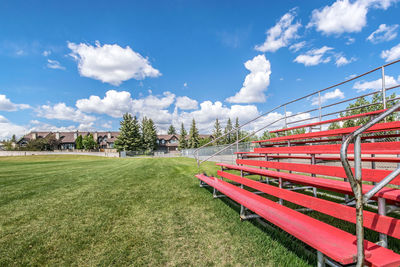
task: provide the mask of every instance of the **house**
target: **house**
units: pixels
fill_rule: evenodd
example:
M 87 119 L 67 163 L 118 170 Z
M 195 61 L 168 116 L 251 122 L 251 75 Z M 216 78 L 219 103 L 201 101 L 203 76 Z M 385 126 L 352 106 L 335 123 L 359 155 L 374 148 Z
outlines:
M 178 149 L 180 135 L 176 134 L 172 134 L 174 135 L 157 135 L 157 146 L 158 146 L 157 150 L 168 152 L 177 151 Z M 201 138 L 211 138 L 212 140 L 213 136 L 211 135 L 206 135 L 202 134 L 198 136 Z M 185 138 L 188 139 L 188 136 Z
M 45 138 L 50 135 L 54 134 L 59 143 L 58 150 L 71 150 L 76 149 L 76 140 L 79 135 L 82 135 L 82 137 L 92 134 L 94 139 L 97 143 L 99 145 L 99 149 L 114 149 L 115 142 L 120 133 L 121 132 L 110 132 L 112 131 L 104 132 L 85 132 L 76 131 L 72 132 L 31 132 L 22 137 L 17 143 L 19 146 L 24 147 L 28 144 L 29 141 L 41 138 Z M 157 149 L 155 149 L 159 151 L 170 152 L 177 151 L 178 149 L 180 135 L 175 134 L 173 135 L 157 135 Z M 210 135 L 199 135 L 200 138 L 209 138 L 213 136 Z
M 81 135 L 84 137 L 92 133 L 94 139 L 98 144 L 100 149 L 114 149 L 114 144 L 116 139 L 120 132 L 85 132 L 75 131 L 73 132 L 32 132 L 27 134 L 20 139 L 17 144 L 22 147 L 26 146 L 29 141 L 41 138 L 44 138 L 50 135 L 54 134 L 59 143 L 58 150 L 71 150 L 77 148 L 75 143 L 78 136 Z

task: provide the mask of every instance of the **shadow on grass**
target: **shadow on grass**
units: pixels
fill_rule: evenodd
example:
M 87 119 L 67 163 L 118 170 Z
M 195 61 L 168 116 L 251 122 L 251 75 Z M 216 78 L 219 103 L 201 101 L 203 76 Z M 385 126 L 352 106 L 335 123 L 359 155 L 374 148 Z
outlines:
M 307 245 L 291 235 L 285 232 L 276 226 L 265 220 L 261 218 L 257 219 L 251 219 L 247 221 L 259 229 L 273 240 L 279 242 L 283 246 L 292 252 L 298 257 L 311 265 L 315 266 L 317 262 L 316 251 L 311 247 Z M 240 205 L 228 197 L 222 197 L 217 199 L 222 201 L 225 205 L 237 212 L 238 216 L 238 220 L 240 220 L 239 216 L 240 214 Z M 211 194 L 210 197 L 213 197 L 213 187 L 203 187 Z

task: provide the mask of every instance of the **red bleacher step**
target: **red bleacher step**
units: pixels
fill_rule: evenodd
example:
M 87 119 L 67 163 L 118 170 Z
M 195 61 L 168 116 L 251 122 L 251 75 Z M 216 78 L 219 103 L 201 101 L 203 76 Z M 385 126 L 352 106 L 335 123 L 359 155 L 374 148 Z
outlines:
M 270 154 L 268 153 L 276 154 L 339 154 L 340 152 L 341 144 L 331 144 L 329 145 L 322 145 L 304 146 L 282 147 L 277 147 L 255 148 L 254 151 L 256 153 Z M 362 154 L 400 154 L 400 142 L 384 142 L 380 143 L 361 143 L 361 150 Z M 350 144 L 348 148 L 348 154 L 354 154 L 354 144 Z
M 354 263 L 357 254 L 356 237 L 351 234 L 298 212 L 267 199 L 223 181 L 214 177 L 208 177 L 199 173 L 196 177 L 233 200 L 243 205 L 260 216 L 297 238 L 331 258 L 343 264 L 349 264 Z M 372 245 L 366 241 L 366 258 L 370 257 L 371 253 L 367 251 Z
M 329 176 L 347 178 L 346 174 L 343 167 L 335 166 L 314 165 L 308 164 L 293 163 L 279 162 L 265 161 L 253 160 L 239 159 L 235 161 L 238 164 L 248 165 L 253 166 L 270 168 L 284 170 L 288 170 L 296 172 L 300 172 L 313 174 Z M 370 169 L 363 168 L 362 171 L 362 179 L 365 181 L 376 182 L 380 181 L 392 172 L 388 170 Z M 400 176 L 391 181 L 391 185 L 392 184 L 400 185 Z M 354 174 L 354 167 L 353 169 L 352 169 Z
M 268 177 L 281 178 L 284 180 L 299 184 L 316 187 L 322 189 L 339 193 L 353 195 L 353 192 L 349 183 L 341 181 L 315 177 L 297 174 L 267 170 L 235 165 L 221 163 L 217 163 L 217 165 L 230 169 L 235 170 L 242 170 L 246 172 L 258 175 L 262 175 Z M 379 197 L 384 198 L 391 201 L 400 202 L 400 190 L 386 187 L 381 190 L 376 194 L 374 198 Z M 363 185 L 363 194 L 364 194 L 374 187 L 371 185 Z

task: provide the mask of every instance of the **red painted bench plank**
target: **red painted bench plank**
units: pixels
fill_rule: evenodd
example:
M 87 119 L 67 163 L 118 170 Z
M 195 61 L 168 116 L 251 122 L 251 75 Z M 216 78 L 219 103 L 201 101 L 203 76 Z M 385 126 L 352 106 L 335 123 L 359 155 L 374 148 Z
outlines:
M 255 153 L 289 154 L 339 154 L 340 152 L 341 144 L 331 144 L 329 145 L 301 146 L 285 147 L 278 147 L 256 148 L 254 150 Z M 362 154 L 400 154 L 400 142 L 383 142 L 379 143 L 361 143 L 361 150 Z M 350 143 L 348 150 L 348 154 L 354 154 L 354 145 Z
M 362 157 L 362 161 L 375 162 L 385 162 L 400 163 L 400 158 L 382 157 Z M 311 161 L 311 156 L 305 156 L 273 155 L 268 155 L 268 158 L 272 158 L 295 159 L 310 159 Z M 334 161 L 340 161 L 340 157 L 338 156 L 317 156 L 315 157 L 317 160 Z M 250 151 L 249 154 L 243 154 L 246 158 L 247 157 L 252 158 L 265 158 L 265 154 L 258 154 Z M 348 157 L 349 161 L 354 161 L 354 157 Z M 235 153 L 237 154 L 241 154 L 243 153 L 240 152 Z
M 222 163 L 217 163 L 218 166 L 222 166 L 234 170 L 243 170 L 243 171 L 258 175 L 263 175 L 268 177 L 281 178 L 284 180 L 299 184 L 311 186 L 319 188 L 330 191 L 346 194 L 353 195 L 350 184 L 347 182 L 315 177 L 289 173 L 273 171 L 261 169 L 242 166 L 226 164 Z M 384 188 L 375 195 L 375 197 L 379 197 L 398 202 L 400 202 L 400 190 L 391 188 Z M 370 185 L 363 185 L 363 194 L 369 191 L 374 186 Z
M 312 123 L 301 125 L 296 126 L 282 129 L 271 131 L 269 132 L 272 133 L 282 132 L 295 129 L 306 128 L 313 126 L 321 125 L 335 122 L 358 118 L 379 114 L 385 111 L 385 108 L 384 110 L 380 110 L 364 113 L 354 115 L 343 117 L 327 120 L 319 122 Z
M 251 160 L 239 159 L 235 161 L 237 164 L 241 164 L 253 166 L 263 167 L 276 169 L 289 170 L 297 172 L 309 173 L 314 174 L 337 177 L 343 178 L 347 178 L 346 174 L 343 167 L 335 166 L 312 165 L 310 164 L 288 163 L 267 161 Z M 364 181 L 376 182 L 380 181 L 392 172 L 388 170 L 368 169 L 364 168 L 362 171 L 362 177 Z M 391 185 L 392 184 L 400 185 L 400 176 L 391 181 Z M 354 167 L 353 169 L 352 169 L 354 174 Z
M 357 253 L 356 240 L 355 236 L 349 233 L 322 222 L 262 197 L 243 189 L 237 187 L 214 177 L 208 177 L 204 175 L 196 175 L 196 177 L 235 201 L 243 205 L 249 209 L 280 228 L 331 258 L 343 264 L 349 264 L 354 262 Z M 366 250 L 366 258 L 372 256 Z M 366 247 L 370 247 L 369 243 Z
M 265 140 L 255 141 L 253 143 L 274 142 L 293 140 L 297 140 L 314 138 L 321 137 L 342 136 L 353 132 L 361 126 L 355 126 L 357 127 L 339 128 L 341 129 L 328 130 L 316 132 L 311 132 L 303 134 L 298 134 L 287 136 L 278 137 Z M 365 133 L 369 132 L 384 131 L 400 129 L 400 123 L 398 120 L 393 122 L 381 123 L 376 124 L 367 130 L 366 129 Z
M 275 186 L 269 185 L 245 178 L 229 173 L 221 171 L 218 171 L 218 175 L 227 179 L 276 197 L 307 208 L 329 215 L 333 217 L 353 223 L 356 223 L 356 209 L 354 208 L 330 201 L 291 191 L 279 188 Z M 391 217 L 379 215 L 373 212 L 364 211 L 364 226 L 375 231 L 383 233 L 392 236 L 396 238 L 400 238 L 400 220 Z

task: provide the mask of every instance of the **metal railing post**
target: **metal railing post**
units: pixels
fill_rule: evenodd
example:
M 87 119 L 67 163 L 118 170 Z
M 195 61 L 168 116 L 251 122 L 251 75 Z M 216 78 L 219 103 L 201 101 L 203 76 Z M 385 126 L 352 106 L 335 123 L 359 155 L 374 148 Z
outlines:
M 364 267 L 364 239 L 363 216 L 363 211 L 362 188 L 362 173 L 361 150 L 361 136 L 357 135 L 355 139 L 354 146 L 354 157 L 355 179 L 355 190 L 354 192 L 356 200 L 356 225 L 357 247 L 357 266 Z
M 287 114 L 286 111 L 287 113 L 286 106 L 287 105 L 284 105 L 284 127 L 287 128 Z
M 238 154 L 239 150 L 239 134 L 240 128 L 237 128 L 236 135 L 236 151 Z
M 382 95 L 383 109 L 386 109 L 387 107 L 386 94 L 385 77 L 385 70 L 383 65 L 381 69 L 382 71 Z

